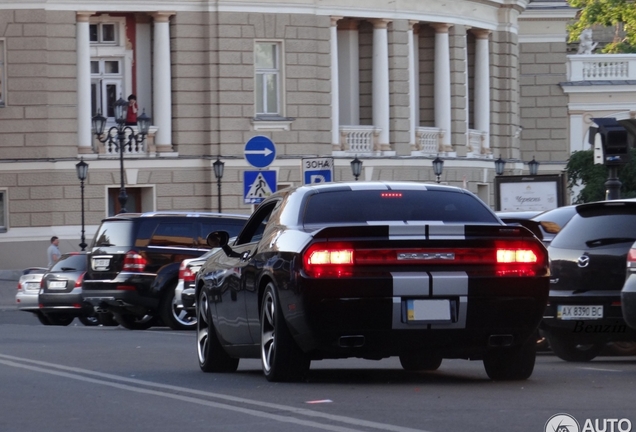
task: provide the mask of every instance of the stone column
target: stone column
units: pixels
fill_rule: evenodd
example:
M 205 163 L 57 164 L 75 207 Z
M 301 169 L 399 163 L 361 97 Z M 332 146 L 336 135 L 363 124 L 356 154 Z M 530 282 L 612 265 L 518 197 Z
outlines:
M 342 150 L 340 146 L 339 119 L 340 115 L 339 104 L 339 79 L 338 48 L 337 23 L 342 17 L 331 16 L 330 37 L 331 81 L 331 118 L 332 122 L 331 131 L 332 150 L 337 151 Z
M 360 80 L 358 20 L 349 19 L 342 21 L 338 27 L 338 56 L 340 95 L 340 122 L 344 125 L 360 125 Z
M 90 12 L 82 11 L 76 13 L 76 34 L 77 74 L 77 114 L 78 154 L 88 154 L 93 153 L 92 144 L 91 103 L 91 83 L 90 60 L 90 47 L 89 18 L 96 12 Z
M 375 127 L 380 128 L 378 139 L 379 150 L 386 151 L 391 150 L 389 142 L 390 114 L 389 109 L 390 105 L 388 47 L 388 32 L 387 27 L 390 20 L 382 19 L 374 19 L 370 21 L 374 24 L 373 37 L 372 85 L 373 121 Z
M 158 12 L 151 15 L 154 19 L 153 71 L 153 115 L 152 124 L 159 126 L 155 136 L 155 144 L 159 153 L 172 151 L 172 120 L 171 97 L 171 72 L 170 49 L 169 18 L 175 13 L 171 12 Z
M 417 88 L 419 85 L 419 81 L 416 68 L 417 48 L 414 33 L 414 27 L 419 23 L 416 21 L 409 21 L 409 28 L 407 33 L 408 55 L 409 94 L 409 142 L 412 150 L 416 150 L 416 129 L 419 125 L 418 121 L 417 106 Z
M 443 135 L 441 141 L 444 151 L 452 151 L 451 144 L 451 92 L 450 69 L 449 30 L 451 24 L 441 23 L 435 23 L 430 25 L 435 29 L 435 55 L 434 82 L 435 126 L 443 130 Z
M 490 79 L 489 40 L 490 31 L 481 29 L 471 29 L 476 38 L 475 43 L 475 56 L 474 103 L 474 124 L 476 129 L 485 132 L 485 138 L 482 144 L 482 153 L 490 153 L 489 147 L 490 125 Z

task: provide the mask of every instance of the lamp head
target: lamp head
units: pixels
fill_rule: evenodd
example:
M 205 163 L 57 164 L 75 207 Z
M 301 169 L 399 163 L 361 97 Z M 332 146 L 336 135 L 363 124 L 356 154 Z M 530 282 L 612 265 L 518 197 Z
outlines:
M 89 166 L 85 161 L 84 163 L 83 158 L 81 158 L 80 162 L 76 163 L 76 168 L 77 176 L 80 181 L 85 181 L 87 177 L 88 167 Z
M 225 163 L 221 161 L 219 157 L 217 155 L 217 159 L 213 164 L 214 173 L 217 180 L 219 180 L 223 177 L 224 169 L 224 165 Z
M 440 176 L 442 175 L 444 162 L 438 155 L 432 162 L 433 168 L 435 175 L 439 177 Z
M 100 136 L 104 133 L 104 131 L 106 123 L 106 118 L 102 116 L 100 111 L 98 111 L 96 115 L 92 117 L 92 130 L 95 135 L 99 137 Z
M 500 157 L 494 162 L 495 164 L 495 171 L 498 176 L 502 175 L 504 172 L 506 161 Z
M 360 176 L 363 162 L 357 158 L 357 156 L 350 162 L 352 173 L 356 181 L 357 181 L 359 176 Z

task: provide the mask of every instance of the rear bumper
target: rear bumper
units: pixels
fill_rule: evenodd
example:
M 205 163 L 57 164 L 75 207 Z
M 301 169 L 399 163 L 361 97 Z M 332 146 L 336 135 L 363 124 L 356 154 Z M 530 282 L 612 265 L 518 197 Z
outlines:
M 39 309 L 38 298 L 38 290 L 29 291 L 21 290 L 16 293 L 15 299 L 18 310 L 35 311 Z
M 345 280 L 303 281 L 302 300 L 282 291 L 280 298 L 282 308 L 293 335 L 300 347 L 315 358 L 338 358 L 347 357 L 380 358 L 415 352 L 435 353 L 447 358 L 463 358 L 480 359 L 490 349 L 522 345 L 535 334 L 546 305 L 548 290 L 548 278 L 528 280 L 495 279 L 471 280 L 464 278 L 445 285 L 437 283 L 442 287 L 430 293 L 427 284 L 420 284 L 416 278 L 413 288 L 402 288 L 400 280 L 394 280 L 392 289 L 386 290 L 381 281 L 369 281 L 363 284 Z M 447 300 L 452 312 L 448 320 L 414 321 L 409 318 L 409 300 Z M 437 277 L 450 277 L 446 274 Z
M 621 293 L 617 291 L 590 291 L 585 293 L 575 294 L 571 292 L 559 292 L 551 293 L 540 328 L 547 331 L 556 331 L 569 333 L 573 339 L 589 341 L 619 341 L 636 340 L 636 331 L 630 328 L 625 321 L 622 308 Z M 558 314 L 559 306 L 603 306 L 603 316 L 596 319 L 585 318 L 577 319 L 564 319 Z
M 81 293 L 61 293 L 57 294 L 53 293 L 44 293 L 39 295 L 39 310 L 46 314 L 60 314 L 80 316 L 85 315 L 89 315 L 93 313 L 93 311 L 91 307 L 83 303 L 83 299 Z
M 623 318 L 631 328 L 636 329 L 636 274 L 630 274 L 621 292 L 621 302 Z
M 154 275 L 122 274 L 113 280 L 84 280 L 83 285 L 82 298 L 84 302 L 95 308 L 117 313 L 124 313 L 145 314 L 151 310 L 155 310 L 159 304 L 159 299 L 152 295 L 152 285 L 155 278 Z

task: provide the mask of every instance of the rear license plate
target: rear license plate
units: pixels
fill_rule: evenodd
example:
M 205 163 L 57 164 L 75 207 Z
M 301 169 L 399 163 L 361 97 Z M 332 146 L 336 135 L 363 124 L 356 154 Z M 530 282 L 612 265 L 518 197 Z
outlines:
M 25 284 L 25 289 L 28 290 L 39 290 L 40 287 L 40 283 L 38 282 L 30 282 Z
M 595 319 L 599 319 L 603 318 L 603 306 L 601 305 L 584 306 L 566 305 L 557 305 L 557 319 L 566 320 Z
M 407 300 L 407 322 L 433 322 L 437 323 L 442 322 L 451 322 L 451 309 L 449 300 L 437 299 L 428 299 L 424 300 Z
M 51 289 L 62 289 L 66 288 L 67 282 L 68 281 L 50 281 L 48 285 L 48 288 Z
M 96 270 L 101 270 L 108 269 L 110 260 L 108 259 L 94 259 L 93 262 L 93 269 Z

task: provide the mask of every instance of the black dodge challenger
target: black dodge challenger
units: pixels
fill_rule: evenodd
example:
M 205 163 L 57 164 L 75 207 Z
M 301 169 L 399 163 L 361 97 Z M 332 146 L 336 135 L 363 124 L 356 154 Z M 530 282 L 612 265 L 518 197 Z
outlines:
M 534 334 L 546 306 L 549 287 L 549 268 L 546 248 L 524 227 L 506 226 L 477 196 L 461 188 L 410 182 L 354 182 L 299 186 L 277 192 L 261 203 L 236 239 L 221 230 L 209 234 L 208 244 L 221 249 L 209 257 L 197 275 L 197 351 L 200 368 L 206 372 L 234 372 L 241 358 L 261 358 L 264 375 L 271 381 L 300 381 L 308 372 L 312 360 L 355 357 L 375 360 L 397 355 L 405 371 L 436 370 L 444 358 L 482 360 L 488 377 L 497 380 L 525 380 L 532 374 L 536 353 Z

